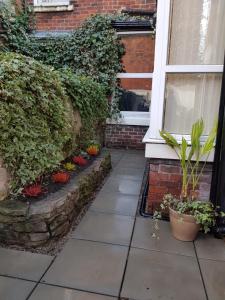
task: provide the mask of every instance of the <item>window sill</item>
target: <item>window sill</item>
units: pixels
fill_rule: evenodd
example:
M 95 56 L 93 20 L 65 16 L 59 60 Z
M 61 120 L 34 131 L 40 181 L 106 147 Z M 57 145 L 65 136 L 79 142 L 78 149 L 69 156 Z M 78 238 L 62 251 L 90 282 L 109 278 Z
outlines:
M 35 6 L 34 8 L 34 12 L 52 12 L 67 11 L 71 11 L 75 8 L 74 7 L 73 5 L 59 5 L 55 6 Z
M 122 113 L 121 111 L 121 118 L 120 118 L 117 120 L 115 120 L 107 119 L 107 124 L 124 125 L 144 126 L 149 126 L 149 112 L 127 112 L 123 111 Z
M 167 145 L 163 139 L 152 139 L 149 135 L 149 129 L 143 139 L 143 143 L 145 143 L 145 157 L 150 158 L 162 159 L 166 159 L 177 160 L 178 158 L 176 154 L 173 149 L 172 149 Z M 209 162 L 213 162 L 214 160 L 214 151 L 212 151 L 207 161 Z M 204 161 L 206 158 L 207 157 L 203 157 L 202 161 Z M 191 147 L 189 145 L 188 147 L 188 151 L 189 151 Z

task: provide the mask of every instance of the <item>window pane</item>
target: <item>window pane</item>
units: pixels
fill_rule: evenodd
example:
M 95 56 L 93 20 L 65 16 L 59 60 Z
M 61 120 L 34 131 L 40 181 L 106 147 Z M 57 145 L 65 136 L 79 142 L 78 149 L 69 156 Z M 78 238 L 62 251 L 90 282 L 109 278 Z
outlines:
M 119 105 L 120 111 L 137 111 L 148 112 L 149 110 L 150 103 L 151 97 L 151 79 L 122 79 L 120 82 L 121 91 L 121 95 Z
M 193 65 L 198 64 L 223 64 L 224 59 L 225 39 L 225 0 L 172 0 L 171 17 L 171 31 L 169 55 L 169 64 L 176 65 L 185 65 L 189 64 Z
M 123 57 L 123 61 L 124 69 L 127 73 L 149 73 L 153 72 L 154 54 L 155 44 L 155 40 L 152 36 L 152 34 L 146 33 L 141 33 L 136 34 L 127 34 L 121 36 L 123 45 L 124 44 L 126 52 Z
M 208 134 L 212 127 L 215 119 L 217 118 L 220 98 L 222 75 L 220 74 L 171 74 L 167 76 L 165 103 L 165 112 L 164 129 L 175 134 L 190 134 L 192 125 L 195 121 L 202 117 L 205 124 L 205 130 L 204 134 Z

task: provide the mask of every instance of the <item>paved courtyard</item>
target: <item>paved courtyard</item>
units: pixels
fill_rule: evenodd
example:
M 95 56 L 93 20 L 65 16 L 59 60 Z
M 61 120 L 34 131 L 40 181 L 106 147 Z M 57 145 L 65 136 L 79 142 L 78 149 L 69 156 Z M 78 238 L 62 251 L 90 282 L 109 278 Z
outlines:
M 152 231 L 153 225 L 151 219 L 145 219 L 136 215 L 145 164 L 144 153 L 139 151 L 111 150 L 113 166 L 113 170 L 87 213 L 69 239 L 61 253 L 56 257 L 0 248 L 0 300 L 43 300 L 47 299 L 62 300 L 111 300 L 115 299 L 150 300 L 225 300 L 225 243 L 221 240 L 217 240 L 209 236 L 200 236 L 195 243 L 183 243 L 171 238 L 168 222 L 161 222 L 160 226 L 159 239 L 152 238 Z

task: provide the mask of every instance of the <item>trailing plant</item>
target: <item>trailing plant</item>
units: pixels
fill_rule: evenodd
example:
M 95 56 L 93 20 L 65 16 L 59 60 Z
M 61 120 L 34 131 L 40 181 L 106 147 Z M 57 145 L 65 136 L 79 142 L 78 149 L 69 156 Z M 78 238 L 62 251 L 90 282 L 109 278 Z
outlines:
M 12 180 L 12 187 L 14 191 L 17 188 L 33 181 L 39 176 L 46 172 L 51 171 L 57 166 L 63 158 L 63 146 L 70 141 L 70 126 L 67 118 L 67 114 L 65 102 L 69 100 L 59 74 L 52 68 L 44 65 L 30 58 L 14 53 L 0 53 L 0 116 L 0 156 L 2 156 L 5 166 L 10 172 Z
M 186 201 L 181 201 L 170 194 L 166 194 L 168 195 L 165 195 L 163 201 L 161 205 L 161 209 L 164 211 L 168 209 L 169 208 L 171 208 L 180 214 L 186 214 L 194 216 L 196 223 L 201 225 L 201 229 L 206 233 L 210 231 L 210 227 L 211 228 L 215 225 L 216 219 L 219 215 L 223 216 L 223 213 L 219 213 L 218 211 L 219 210 L 214 208 L 213 204 L 209 202 L 197 201 L 192 201 L 190 198 Z M 181 220 L 182 222 L 182 218 L 181 216 Z

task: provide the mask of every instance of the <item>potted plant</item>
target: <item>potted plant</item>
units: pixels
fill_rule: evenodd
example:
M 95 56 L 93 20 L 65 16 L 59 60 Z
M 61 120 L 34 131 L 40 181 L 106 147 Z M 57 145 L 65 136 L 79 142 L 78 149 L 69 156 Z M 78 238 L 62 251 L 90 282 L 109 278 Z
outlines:
M 215 223 L 216 218 L 218 214 L 216 210 L 210 202 L 200 201 L 198 193 L 198 187 L 199 181 L 208 160 L 210 154 L 214 147 L 217 129 L 217 125 L 214 126 L 205 142 L 202 142 L 202 137 L 204 130 L 204 124 L 202 119 L 192 125 L 191 140 L 191 144 L 189 148 L 187 140 L 183 137 L 181 143 L 180 143 L 169 133 L 165 131 L 160 131 L 160 135 L 165 141 L 175 152 L 179 159 L 182 170 L 182 186 L 180 198 L 176 198 L 171 195 L 165 195 L 160 209 L 169 211 L 170 222 L 173 236 L 178 240 L 187 241 L 193 241 L 196 237 L 201 227 L 207 233 Z M 160 214 L 156 212 L 156 217 Z

